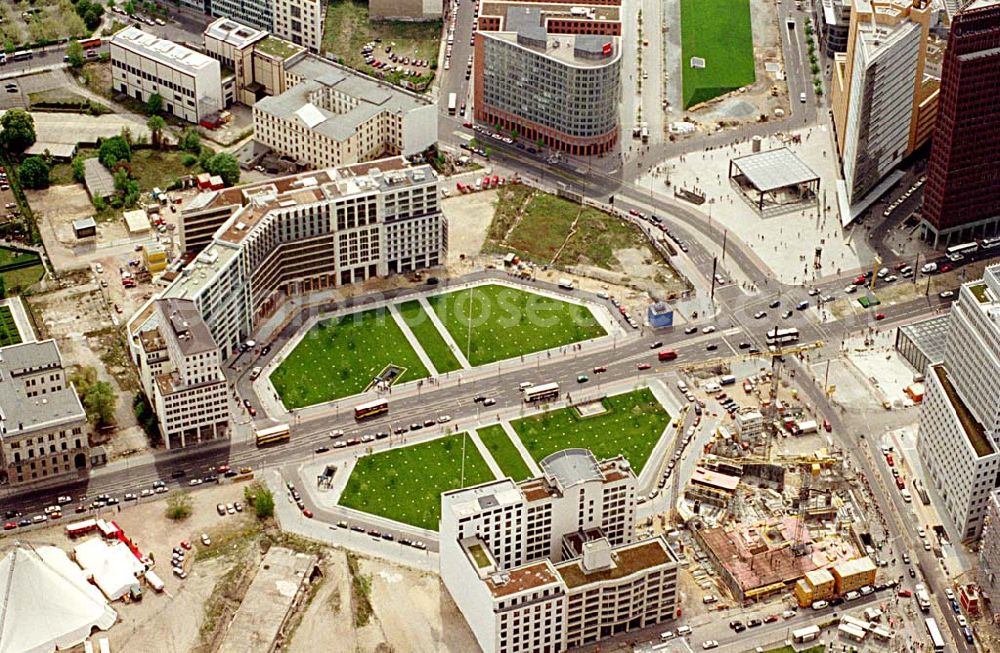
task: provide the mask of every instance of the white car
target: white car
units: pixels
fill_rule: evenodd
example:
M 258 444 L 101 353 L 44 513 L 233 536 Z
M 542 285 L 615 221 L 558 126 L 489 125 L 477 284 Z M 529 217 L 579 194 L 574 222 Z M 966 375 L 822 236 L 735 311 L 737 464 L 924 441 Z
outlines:
M 923 544 L 923 547 L 925 551 L 931 551 L 932 549 L 930 542 L 925 540 Z
M 889 283 L 894 282 L 898 280 L 898 277 L 895 275 L 889 275 L 884 278 L 884 282 Z
M 968 625 L 967 620 L 965 616 L 961 614 L 956 615 L 956 620 L 960 626 L 964 628 Z
M 955 596 L 953 590 L 950 588 L 946 588 L 945 591 L 946 597 L 950 600 L 948 601 L 954 600 Z
M 452 420 L 451 416 L 446 414 L 447 415 L 442 415 L 437 419 L 438 423 L 446 423 Z
M 827 608 L 830 604 L 824 600 L 813 602 L 812 607 L 813 610 L 821 610 Z
M 919 526 L 918 530 L 918 534 L 920 538 L 925 538 L 926 536 L 926 532 L 924 528 Z
M 207 547 L 211 545 L 211 540 L 208 535 L 207 533 L 202 533 L 201 536 L 201 541 L 203 545 Z
M 702 648 L 706 650 L 716 648 L 719 646 L 719 642 L 715 640 L 708 640 L 702 643 Z
M 703 334 L 707 334 L 712 333 L 716 331 L 716 327 L 712 325 L 710 325 L 702 328 L 702 330 L 701 330 Z
M 845 287 L 844 290 L 845 293 L 850 294 L 854 293 L 857 289 L 856 285 L 851 284 Z
M 661 634 L 661 640 L 665 640 L 663 641 L 669 640 L 675 637 L 675 633 L 669 630 L 662 633 Z
M 939 298 L 943 299 L 947 299 L 953 297 L 955 293 L 954 292 L 950 290 L 946 290 L 939 293 Z

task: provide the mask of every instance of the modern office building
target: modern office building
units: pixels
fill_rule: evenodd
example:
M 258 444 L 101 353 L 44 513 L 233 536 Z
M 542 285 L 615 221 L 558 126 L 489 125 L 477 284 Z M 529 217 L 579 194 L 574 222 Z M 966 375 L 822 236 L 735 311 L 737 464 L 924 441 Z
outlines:
M 130 26 L 123 29 L 113 35 L 110 42 L 110 54 L 113 90 L 145 103 L 155 93 L 162 98 L 164 112 L 187 121 L 196 123 L 226 107 L 223 95 L 220 63 L 209 56 Z
M 256 29 L 270 32 L 273 28 L 274 0 L 179 0 L 181 5 L 212 16 L 229 18 Z
M 976 581 L 993 616 L 1000 614 L 1000 489 L 995 489 L 990 492 L 987 504 L 987 512 L 984 522 L 979 548 L 979 569 L 976 575 Z
M 962 284 L 958 299 L 952 306 L 943 362 L 930 365 L 925 376 L 925 395 L 922 403 L 918 450 L 927 471 L 927 482 L 936 488 L 944 503 L 943 509 L 964 539 L 975 539 L 980 534 L 990 492 L 997 484 L 1000 471 L 1000 395 L 997 391 L 996 379 L 1000 378 L 1000 264 L 986 268 L 983 280 Z
M 623 457 L 598 462 L 588 450 L 574 449 L 554 453 L 541 462 L 543 476 L 518 483 L 505 479 L 442 494 L 440 575 L 485 653 L 512 653 L 524 650 L 557 652 L 672 619 L 676 610 L 678 558 L 661 537 L 634 542 L 635 476 Z
M 395 155 L 410 156 L 424 151 L 437 142 L 437 107 L 427 98 L 361 74 L 327 59 L 307 55 L 285 66 L 286 90 L 276 96 L 259 99 L 253 108 L 255 139 L 278 153 L 289 157 L 304 167 L 316 168 L 335 167 Z
M 618 5 L 523 4 L 499 1 L 485 5 L 475 35 L 474 78 L 474 113 L 476 121 L 516 133 L 521 138 L 575 155 L 601 155 L 615 148 L 619 137 L 619 122 L 621 50 L 620 44 L 621 26 Z
M 84 408 L 63 367 L 61 356 L 54 339 L 0 347 L 0 458 L 2 465 L 0 473 L 9 485 L 21 485 L 76 474 L 89 468 L 89 438 L 90 428 Z
M 883 181 L 903 159 L 927 141 L 934 121 L 939 83 L 924 73 L 932 11 L 929 0 L 854 0 L 846 53 L 835 55 L 832 85 L 832 103 L 838 150 L 842 164 L 843 183 L 838 186 L 843 221 L 848 222 L 868 206 L 884 189 Z
M 188 447 L 228 436 L 231 421 L 228 384 L 220 366 L 219 350 L 194 302 L 185 298 L 154 299 L 129 322 L 130 348 L 145 392 L 157 416 L 161 435 L 168 449 Z
M 164 298 L 192 299 L 225 360 L 253 331 L 257 323 L 293 296 L 438 265 L 445 260 L 447 245 L 447 224 L 440 210 L 437 175 L 429 165 L 411 166 L 401 157 L 374 162 L 308 172 L 203 194 L 192 213 L 200 235 L 215 226 L 212 239 L 163 294 Z M 181 210 L 182 233 L 192 233 L 186 224 L 191 214 Z
M 321 0 L 272 0 L 272 31 L 275 36 L 306 48 L 313 53 L 321 53 L 325 16 L 325 8 Z
M 975 236 L 997 234 L 1000 223 L 1000 104 L 997 100 L 1000 95 L 1000 0 L 974 0 L 965 5 L 952 19 L 942 70 L 941 98 L 924 188 L 921 228 L 922 237 L 934 243 L 935 248 L 940 243 L 963 242 Z
M 818 27 L 817 33 L 823 54 L 832 58 L 838 53 L 846 53 L 850 29 L 852 0 L 823 0 L 816 8 L 817 23 Z

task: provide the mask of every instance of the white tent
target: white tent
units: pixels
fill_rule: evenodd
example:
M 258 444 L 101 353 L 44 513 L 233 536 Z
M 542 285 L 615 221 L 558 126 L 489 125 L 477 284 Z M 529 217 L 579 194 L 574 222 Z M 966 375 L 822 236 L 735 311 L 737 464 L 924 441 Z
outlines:
M 49 546 L 33 548 L 18 542 L 0 563 L 0 653 L 48 653 L 77 646 L 90 636 L 93 628 L 107 630 L 117 621 L 117 615 L 97 589 L 88 583 L 79 568 L 73 564 L 62 550 Z
M 73 548 L 77 563 L 92 577 L 94 582 L 107 598 L 113 601 L 118 599 L 131 590 L 140 588 L 137 576 L 145 571 L 145 567 L 139 562 L 124 543 L 119 542 L 109 547 L 102 539 L 92 538 Z

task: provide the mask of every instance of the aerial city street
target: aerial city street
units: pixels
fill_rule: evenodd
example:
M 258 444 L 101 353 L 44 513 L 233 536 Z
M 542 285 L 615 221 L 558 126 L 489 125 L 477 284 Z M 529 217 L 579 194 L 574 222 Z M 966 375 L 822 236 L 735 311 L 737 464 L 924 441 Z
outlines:
M 71 0 L 14 0 L 0 4 L 0 453 L 0 653 L 358 651 L 460 653 L 1000 652 L 1000 0 L 367 0 Z

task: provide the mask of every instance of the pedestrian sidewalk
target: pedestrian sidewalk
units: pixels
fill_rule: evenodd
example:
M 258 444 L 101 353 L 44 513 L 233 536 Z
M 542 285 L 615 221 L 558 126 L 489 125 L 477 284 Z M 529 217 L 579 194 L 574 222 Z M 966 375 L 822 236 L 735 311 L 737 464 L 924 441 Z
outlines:
M 389 304 L 388 307 L 390 314 L 397 325 L 406 338 L 408 342 L 431 376 L 438 376 L 439 373 L 431 360 L 421 345 L 404 320 L 397 307 L 396 304 Z

